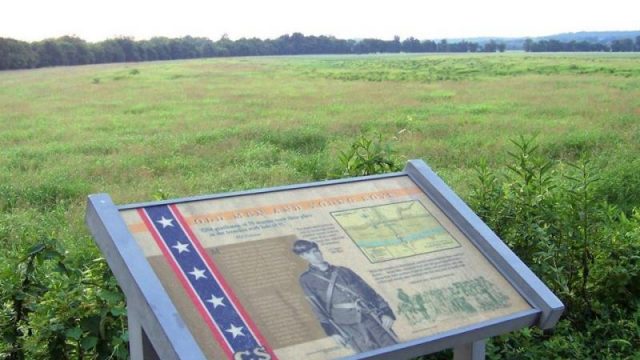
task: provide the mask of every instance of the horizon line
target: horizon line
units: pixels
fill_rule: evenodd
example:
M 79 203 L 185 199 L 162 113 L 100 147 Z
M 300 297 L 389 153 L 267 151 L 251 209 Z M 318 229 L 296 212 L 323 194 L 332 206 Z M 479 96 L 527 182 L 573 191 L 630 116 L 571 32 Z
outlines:
M 335 35 L 323 34 L 318 35 L 314 34 L 306 34 L 300 31 L 295 31 L 282 34 L 276 37 L 263 37 L 253 36 L 249 37 L 245 36 L 236 38 L 232 38 L 228 33 L 224 33 L 216 40 L 211 37 L 203 36 L 186 35 L 173 37 L 161 35 L 146 37 L 138 37 L 131 35 L 115 35 L 97 40 L 88 40 L 76 34 L 67 34 L 42 38 L 35 40 L 26 40 L 14 37 L 6 36 L 0 34 L 0 38 L 4 38 L 27 42 L 36 42 L 65 37 L 75 37 L 90 43 L 97 43 L 109 40 L 126 38 L 136 41 L 140 41 L 149 40 L 155 38 L 161 38 L 176 39 L 188 37 L 197 38 L 204 38 L 213 41 L 218 41 L 226 37 L 230 40 L 235 41 L 242 39 L 258 39 L 263 41 L 270 40 L 275 40 L 286 35 L 301 34 L 307 37 L 313 36 L 318 37 L 330 37 L 341 40 L 349 40 L 358 41 L 366 39 L 372 39 L 390 41 L 397 36 L 402 40 L 412 38 L 422 41 L 456 40 L 462 41 L 478 39 L 497 40 L 517 40 L 530 38 L 531 39 L 551 37 L 555 36 L 588 33 L 615 33 L 640 32 L 640 29 L 632 30 L 584 30 L 556 33 L 546 35 L 528 36 L 486 36 L 482 35 L 474 36 L 426 38 L 419 38 L 415 36 L 408 36 L 403 38 L 395 34 L 392 39 L 388 39 L 372 37 L 353 37 L 341 38 Z

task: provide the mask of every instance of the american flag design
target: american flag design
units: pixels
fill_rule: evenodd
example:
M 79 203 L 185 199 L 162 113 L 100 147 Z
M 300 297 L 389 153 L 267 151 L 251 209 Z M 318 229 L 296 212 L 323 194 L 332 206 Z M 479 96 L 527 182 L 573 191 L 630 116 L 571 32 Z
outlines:
M 137 210 L 139 215 L 156 242 L 173 271 L 182 284 L 186 294 L 191 300 L 220 346 L 229 359 L 240 360 L 276 359 L 275 355 L 240 303 L 214 263 L 192 231 L 176 205 L 172 204 L 142 208 Z

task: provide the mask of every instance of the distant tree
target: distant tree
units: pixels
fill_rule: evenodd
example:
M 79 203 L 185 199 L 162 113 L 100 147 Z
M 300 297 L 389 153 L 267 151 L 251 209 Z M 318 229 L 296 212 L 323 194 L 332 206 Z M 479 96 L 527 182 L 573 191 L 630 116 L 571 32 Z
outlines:
M 289 39 L 290 44 L 290 48 L 292 52 L 292 54 L 304 54 L 306 49 L 305 42 L 305 38 L 303 34 L 301 33 L 296 32 L 291 35 Z
M 364 39 L 355 43 L 353 47 L 353 52 L 358 54 L 375 53 L 379 53 L 384 52 L 386 47 L 386 43 L 384 40 L 376 39 Z
M 470 44 L 472 43 L 465 41 L 460 41 L 462 42 L 448 44 L 448 51 L 451 52 L 461 53 L 470 51 Z
M 231 56 L 231 48 L 233 43 L 229 38 L 228 34 L 224 33 L 221 37 L 215 44 L 216 51 L 221 55 L 218 56 Z
M 547 51 L 553 52 L 557 52 L 565 50 L 563 45 L 560 41 L 553 39 L 551 40 L 549 40 L 547 46 Z
M 249 39 L 245 38 L 240 39 L 235 41 L 232 47 L 232 54 L 235 56 L 247 56 L 268 55 L 264 49 L 262 41 L 260 39 L 254 38 Z
M 431 40 L 426 40 L 421 42 L 421 51 L 424 52 L 436 52 L 438 51 L 438 47 L 436 42 Z
M 638 36 L 635 38 L 635 42 L 634 51 L 640 51 L 640 36 Z
M 65 61 L 63 53 L 58 43 L 53 39 L 47 39 L 42 41 L 34 43 L 33 48 L 37 55 L 38 60 L 37 65 L 39 67 L 64 65 Z
M 497 45 L 496 41 L 492 39 L 488 42 L 484 44 L 482 52 L 496 52 L 497 50 Z
M 541 40 L 536 42 L 532 41 L 528 44 L 529 51 L 536 52 L 550 52 L 565 51 L 569 52 L 576 51 L 610 51 L 610 47 L 605 44 L 595 42 L 581 41 L 575 41 L 563 42 L 556 40 Z M 622 48 L 621 43 L 616 43 L 617 48 Z
M 29 43 L 7 38 L 0 38 L 0 70 L 15 69 L 30 68 L 37 65 L 37 55 L 34 51 Z
M 188 41 L 192 42 L 194 49 L 195 47 L 194 57 L 210 57 L 214 56 L 215 50 L 213 43 L 210 39 L 202 37 L 189 37 Z M 251 41 L 254 42 L 257 40 L 259 41 L 261 40 L 253 38 Z M 257 49 L 260 46 L 256 46 Z
M 421 50 L 421 45 L 420 41 L 412 37 L 410 37 L 403 40 L 401 46 L 401 50 L 404 52 L 411 53 L 420 52 Z
M 140 44 L 135 41 L 130 37 L 121 37 L 113 39 L 119 46 L 121 48 L 124 55 L 124 62 L 135 62 L 142 61 L 144 58 L 143 54 L 141 50 Z
M 529 38 L 528 38 L 526 39 L 525 40 L 523 46 L 525 52 L 529 52 L 533 50 L 532 49 L 533 40 Z
M 612 41 L 611 46 L 611 51 L 616 52 L 629 52 L 634 50 L 634 43 L 632 39 L 618 39 L 620 40 L 616 40 Z
M 440 52 L 448 52 L 449 50 L 449 48 L 448 43 L 446 39 L 442 39 L 437 45 L 437 51 Z
M 62 65 L 76 65 L 89 64 L 94 62 L 94 58 L 86 41 L 74 36 L 64 36 L 54 40 L 58 45 L 62 54 Z
M 447 51 L 450 52 L 455 53 L 462 52 L 466 52 L 466 44 L 463 40 L 463 42 L 455 43 L 449 43 L 447 47 Z
M 140 47 L 143 51 L 147 60 L 167 60 L 172 59 L 171 54 L 171 39 L 164 37 L 155 37 L 145 41 L 140 41 Z
M 121 62 L 126 61 L 125 53 L 121 46 L 119 42 L 114 39 L 109 39 L 96 44 L 99 48 L 100 62 L 104 63 Z M 93 56 L 98 56 L 98 54 Z
M 400 37 L 396 35 L 392 40 L 388 42 L 385 48 L 385 52 L 394 53 L 399 53 L 401 50 L 401 46 Z
M 128 37 L 110 39 L 96 43 L 88 43 L 76 36 L 67 36 L 30 43 L 0 37 L 0 70 L 4 69 L 133 61 L 145 61 L 229 56 L 249 56 L 303 54 L 328 54 L 404 52 L 412 53 L 419 52 L 502 52 L 506 50 L 506 44 L 491 40 L 482 46 L 477 43 L 462 41 L 450 44 L 446 39 L 437 42 L 430 40 L 420 41 L 412 36 L 402 41 L 398 36 L 388 41 L 370 38 L 361 40 L 345 40 L 327 36 L 306 36 L 302 33 L 284 34 L 276 39 L 243 38 L 233 41 L 225 34 L 218 41 L 188 36 L 177 38 L 155 37 L 149 40 L 136 41 Z M 595 40 L 571 40 L 564 42 L 556 39 L 535 41 L 526 38 L 523 45 L 524 50 L 532 52 L 549 51 L 640 51 L 640 35 L 632 39 L 614 39 L 609 45 Z

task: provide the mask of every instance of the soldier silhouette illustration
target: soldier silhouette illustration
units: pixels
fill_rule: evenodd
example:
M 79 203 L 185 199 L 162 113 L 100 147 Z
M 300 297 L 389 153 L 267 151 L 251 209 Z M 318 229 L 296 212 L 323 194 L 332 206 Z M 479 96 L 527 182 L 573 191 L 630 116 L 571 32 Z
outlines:
M 347 346 L 356 352 L 363 352 L 398 343 L 397 337 L 393 331 L 392 326 L 395 320 L 395 315 L 385 300 L 363 280 L 351 270 L 345 267 L 331 265 L 324 260 L 323 256 L 316 243 L 308 240 L 297 240 L 291 250 L 309 263 L 309 269 L 300 275 L 299 282 L 315 314 L 326 334 L 343 346 Z

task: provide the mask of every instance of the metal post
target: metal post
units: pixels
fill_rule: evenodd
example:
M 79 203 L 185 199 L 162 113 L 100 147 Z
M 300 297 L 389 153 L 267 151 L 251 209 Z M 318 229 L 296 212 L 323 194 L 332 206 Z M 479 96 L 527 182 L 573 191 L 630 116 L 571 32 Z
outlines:
M 144 360 L 160 360 L 160 358 L 154 348 L 146 333 L 143 328 L 142 333 L 142 340 L 143 356 Z
M 458 346 L 454 347 L 454 360 L 485 360 L 485 340 L 481 340 L 471 343 L 465 344 Z
M 143 328 L 142 328 L 135 312 L 128 308 L 128 326 L 129 342 L 130 360 L 160 360 L 160 358 L 155 350 Z
M 143 341 L 142 336 L 143 331 L 141 326 L 134 311 L 129 308 L 127 314 L 128 320 L 128 329 L 130 360 L 143 360 L 144 356 Z

